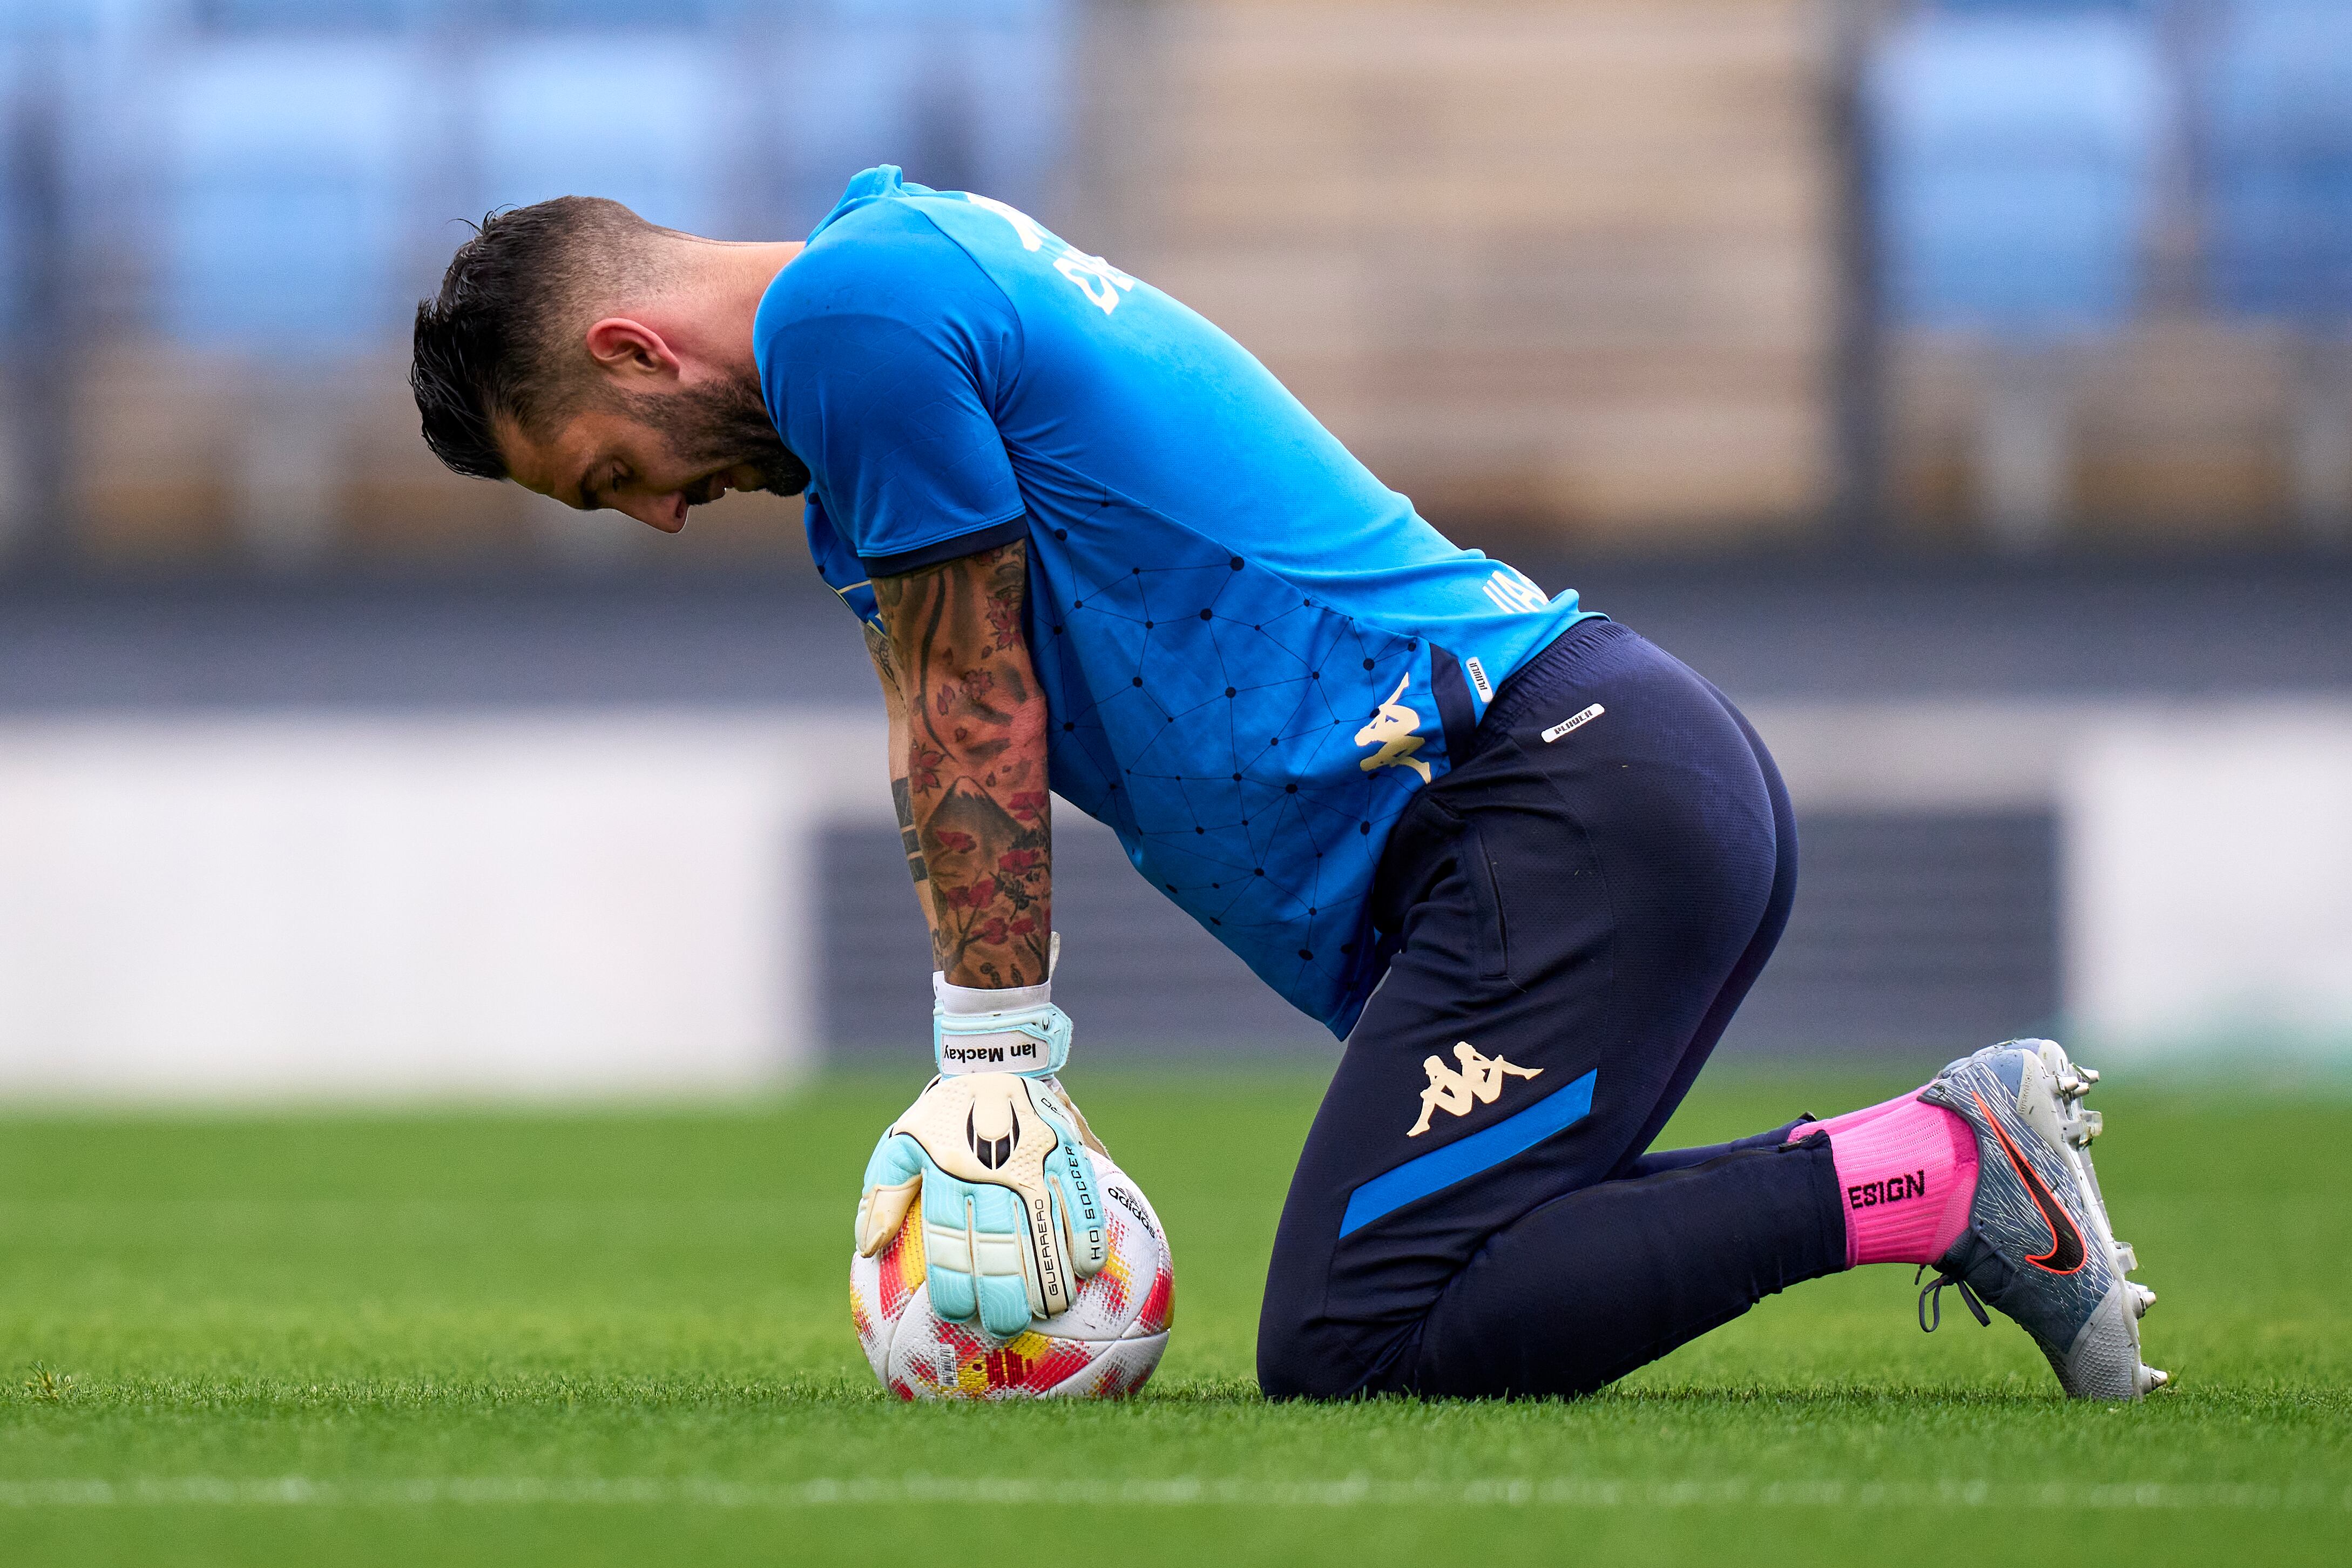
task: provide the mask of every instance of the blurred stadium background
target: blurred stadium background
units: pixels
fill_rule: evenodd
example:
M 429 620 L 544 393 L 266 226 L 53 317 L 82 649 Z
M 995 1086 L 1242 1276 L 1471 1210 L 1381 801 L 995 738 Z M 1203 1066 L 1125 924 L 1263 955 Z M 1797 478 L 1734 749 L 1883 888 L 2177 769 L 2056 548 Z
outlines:
M 571 191 L 617 196 L 656 221 L 730 238 L 798 235 L 866 164 L 1013 201 L 1226 326 L 1428 518 L 1663 641 L 1748 706 L 1791 776 L 1806 845 L 1796 920 L 1727 1054 L 1925 1053 L 2042 1028 L 2153 1053 L 2202 1044 L 2352 1060 L 2352 5 L 2318 0 L 0 0 L 0 1094 L 684 1092 L 767 1083 L 823 1060 L 921 1063 L 925 952 L 886 808 L 872 680 L 858 639 L 807 566 L 793 504 L 733 497 L 677 540 L 442 473 L 419 444 L 404 383 L 405 320 L 463 233 L 457 218 Z M 1097 1053 L 1305 1054 L 1333 1050 L 1126 870 L 1108 834 L 1065 810 L 1057 819 L 1065 999 Z

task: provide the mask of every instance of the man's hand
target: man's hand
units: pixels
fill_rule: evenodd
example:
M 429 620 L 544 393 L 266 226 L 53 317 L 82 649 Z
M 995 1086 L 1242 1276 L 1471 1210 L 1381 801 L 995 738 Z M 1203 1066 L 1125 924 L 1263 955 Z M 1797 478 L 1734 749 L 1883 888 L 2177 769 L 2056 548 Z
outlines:
M 884 1136 L 868 1163 L 857 1215 L 856 1248 L 868 1257 L 887 1247 L 919 1196 L 930 1301 L 940 1316 L 952 1321 L 978 1320 L 992 1335 L 1010 1335 L 1069 1309 L 1080 1280 L 1100 1270 L 1107 1258 L 1107 1230 L 1085 1122 L 1051 1079 L 990 1072 L 936 1078 Z

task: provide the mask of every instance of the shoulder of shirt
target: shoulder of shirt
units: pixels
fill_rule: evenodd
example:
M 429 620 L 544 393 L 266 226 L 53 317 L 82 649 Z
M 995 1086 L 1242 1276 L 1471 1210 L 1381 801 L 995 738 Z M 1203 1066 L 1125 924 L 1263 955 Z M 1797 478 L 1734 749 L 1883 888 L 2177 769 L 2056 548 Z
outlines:
M 993 288 L 993 281 L 962 245 L 931 220 L 918 204 L 951 198 L 887 198 L 870 202 L 829 224 L 771 283 L 761 310 L 777 328 L 794 319 L 847 306 L 863 309 L 877 303 L 906 303 L 906 285 L 917 279 L 932 284 L 960 279 Z
M 940 319 L 941 300 L 960 289 L 988 310 L 1003 310 L 1012 318 L 1016 337 L 1022 335 L 1017 307 L 996 279 L 955 237 L 932 222 L 919 205 L 958 197 L 877 199 L 831 222 L 770 284 L 755 316 L 754 335 L 765 375 L 771 347 L 787 333 L 822 332 L 825 319 L 929 322 Z

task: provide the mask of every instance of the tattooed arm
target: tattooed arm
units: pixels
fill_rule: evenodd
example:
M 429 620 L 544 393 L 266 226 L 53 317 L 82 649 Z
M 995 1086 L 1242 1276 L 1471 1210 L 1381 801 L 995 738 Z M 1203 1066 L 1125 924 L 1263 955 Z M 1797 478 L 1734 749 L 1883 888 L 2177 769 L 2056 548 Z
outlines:
M 938 993 L 932 1035 L 940 1074 L 879 1142 L 864 1174 L 856 1230 L 859 1256 L 873 1257 L 921 1212 L 933 1310 L 1004 1336 L 1068 1310 L 1082 1279 L 1106 1267 L 1108 1243 L 1093 1156 L 1102 1149 L 1057 1081 L 1070 1046 L 1070 1020 L 1049 1001 L 1050 863 L 1045 705 L 1023 634 L 1026 544 L 1017 543 L 873 582 L 887 633 L 875 655 L 893 704 L 895 773 L 919 892 L 926 894 L 937 965 L 949 984 Z
M 1051 848 L 1046 754 L 1046 708 L 1023 634 L 1026 544 L 1017 542 L 872 583 L 889 636 L 877 654 L 887 695 L 895 680 L 898 700 L 893 710 L 894 789 L 909 837 L 909 863 L 926 900 L 937 964 L 952 984 L 993 988 L 1031 985 L 1046 980 L 1050 921 Z
M 936 925 L 929 889 L 927 867 L 915 826 L 909 783 L 909 732 L 906 702 L 888 637 L 870 623 L 862 625 L 867 648 L 882 687 L 887 716 L 887 746 L 892 798 L 907 862 L 927 928 Z

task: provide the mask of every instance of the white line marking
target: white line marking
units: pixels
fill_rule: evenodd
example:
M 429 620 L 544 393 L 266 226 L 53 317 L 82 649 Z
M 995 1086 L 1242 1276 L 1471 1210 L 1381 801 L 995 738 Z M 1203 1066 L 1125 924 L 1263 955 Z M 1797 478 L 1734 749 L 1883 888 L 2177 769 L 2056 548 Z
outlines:
M 943 1503 L 955 1505 L 1126 1504 L 1151 1507 L 1337 1507 L 1430 1504 L 1643 1510 L 1740 1507 L 2096 1510 L 2352 1511 L 2352 1489 L 2315 1482 L 2287 1485 L 2149 1482 L 1882 1481 L 1723 1478 L 1703 1480 L 1523 1478 L 1376 1479 L 1360 1475 L 1325 1480 L 1276 1481 L 1239 1477 L 1180 1476 L 1100 1482 L 1046 1482 L 1025 1477 L 938 1477 L 917 1473 L 896 1477 L 817 1478 L 797 1481 L 734 1482 L 688 1478 L 423 1477 L 407 1479 L 339 1481 L 299 1476 L 49 1479 L 0 1482 L 0 1508 L 536 1506 L 691 1506 L 756 1509 Z

